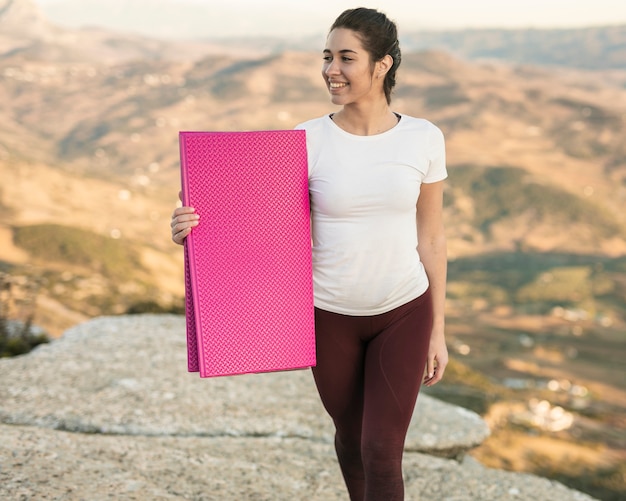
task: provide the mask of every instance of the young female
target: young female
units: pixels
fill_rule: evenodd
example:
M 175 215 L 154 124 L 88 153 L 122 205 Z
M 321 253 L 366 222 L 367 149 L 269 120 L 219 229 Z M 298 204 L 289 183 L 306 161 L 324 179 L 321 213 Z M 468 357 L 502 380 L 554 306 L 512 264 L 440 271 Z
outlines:
M 344 11 L 331 27 L 323 54 L 322 75 L 334 104 L 341 106 L 338 112 L 302 123 L 297 128 L 306 130 L 309 161 L 309 188 L 311 200 L 317 365 L 312 371 L 320 397 L 336 428 L 335 449 L 351 501 L 403 501 L 402 459 L 404 442 L 421 383 L 430 386 L 441 380 L 448 360 L 444 334 L 444 310 L 446 271 L 446 243 L 442 218 L 443 180 L 447 177 L 443 134 L 429 121 L 393 112 L 390 108 L 391 94 L 401 57 L 396 26 L 384 14 L 372 9 L 358 8 Z M 171 225 L 173 241 L 180 244 L 199 222 L 193 208 L 183 207 L 174 210 Z

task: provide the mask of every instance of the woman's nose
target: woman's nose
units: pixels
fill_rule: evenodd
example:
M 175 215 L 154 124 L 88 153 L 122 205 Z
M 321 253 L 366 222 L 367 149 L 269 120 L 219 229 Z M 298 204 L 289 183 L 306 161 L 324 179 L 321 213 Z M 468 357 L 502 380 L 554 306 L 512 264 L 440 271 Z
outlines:
M 336 62 L 333 60 L 334 61 L 327 62 L 324 69 L 324 73 L 327 75 L 337 74 L 338 72 L 338 65 L 334 63 Z

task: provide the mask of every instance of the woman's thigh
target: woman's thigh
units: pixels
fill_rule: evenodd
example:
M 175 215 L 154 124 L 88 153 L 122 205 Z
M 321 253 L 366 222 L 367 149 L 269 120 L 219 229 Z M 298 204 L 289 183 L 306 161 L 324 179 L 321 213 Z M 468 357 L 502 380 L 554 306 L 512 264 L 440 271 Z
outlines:
M 381 325 L 378 335 L 368 343 L 365 360 L 364 373 L 364 389 L 363 432 L 373 440 L 376 436 L 382 440 L 403 441 L 409 425 L 424 374 L 432 327 L 432 303 L 429 290 L 423 295 L 394 311 L 385 324 Z
M 315 309 L 316 347 L 317 362 L 312 371 L 320 397 L 325 408 L 337 426 L 341 428 L 343 421 L 348 426 L 356 426 L 358 421 L 359 432 L 363 406 L 363 379 L 365 355 L 365 344 L 362 340 L 367 317 L 356 317 L 338 314 L 322 310 Z

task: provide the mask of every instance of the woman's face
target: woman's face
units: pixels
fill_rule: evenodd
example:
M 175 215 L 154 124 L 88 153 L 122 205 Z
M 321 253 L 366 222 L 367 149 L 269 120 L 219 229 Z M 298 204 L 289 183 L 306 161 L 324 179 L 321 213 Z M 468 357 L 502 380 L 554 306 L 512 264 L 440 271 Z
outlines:
M 322 74 L 331 95 L 331 99 L 334 104 L 341 105 L 357 104 L 370 100 L 384 98 L 383 85 L 383 78 L 376 78 L 378 63 L 372 67 L 369 53 L 364 49 L 358 36 L 354 31 L 343 28 L 337 28 L 330 33 L 327 39 L 326 47 L 323 52 L 324 60 L 322 70 Z

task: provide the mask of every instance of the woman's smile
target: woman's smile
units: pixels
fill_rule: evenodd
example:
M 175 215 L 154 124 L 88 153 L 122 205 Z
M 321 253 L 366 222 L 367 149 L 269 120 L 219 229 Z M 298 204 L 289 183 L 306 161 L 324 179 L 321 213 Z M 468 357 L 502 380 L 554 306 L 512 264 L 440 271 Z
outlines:
M 348 84 L 345 82 L 337 82 L 329 81 L 329 86 L 331 90 L 339 90 L 345 88 Z

